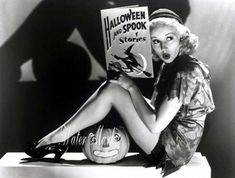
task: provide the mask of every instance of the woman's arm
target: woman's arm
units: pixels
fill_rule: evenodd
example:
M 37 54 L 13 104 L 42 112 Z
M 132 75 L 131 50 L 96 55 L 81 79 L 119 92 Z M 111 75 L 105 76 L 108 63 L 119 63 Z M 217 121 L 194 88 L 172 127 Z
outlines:
M 155 112 L 151 106 L 147 103 L 138 87 L 135 84 L 126 74 L 122 73 L 117 80 L 111 80 L 110 82 L 118 84 L 128 91 L 129 91 L 134 106 L 138 114 L 142 120 L 151 132 L 155 133 L 159 133 L 163 130 L 165 129 L 165 128 L 175 116 L 182 104 L 183 103 L 179 102 L 178 98 L 168 100 L 167 97 L 161 105 L 158 111 Z
M 147 117 L 145 118 L 155 116 L 155 112 L 152 106 L 149 105 L 149 103 L 147 103 L 139 88 L 136 85 L 126 74 L 121 74 L 118 78 L 117 80 L 110 80 L 110 82 L 118 84 L 128 91 L 130 95 L 133 102 L 134 108 L 135 106 L 136 111 L 140 117 L 140 118 Z
M 144 98 L 140 93 L 139 89 L 134 85 L 132 85 L 129 89 L 130 94 L 135 107 L 140 117 L 151 132 L 155 133 L 159 133 L 167 127 L 167 126 L 175 116 L 180 108 L 182 104 L 178 99 L 179 98 L 175 98 L 168 100 L 168 98 L 165 98 L 158 111 L 154 112 L 148 112 L 148 110 L 153 109 L 147 103 Z M 146 104 L 144 105 L 141 103 L 145 102 Z
M 173 119 L 179 110 L 182 105 L 182 104 L 177 97 L 169 100 L 166 97 L 165 99 L 161 105 L 158 111 L 157 112 L 156 117 L 155 124 L 152 128 L 152 132 L 159 133 L 164 130 L 167 126 Z

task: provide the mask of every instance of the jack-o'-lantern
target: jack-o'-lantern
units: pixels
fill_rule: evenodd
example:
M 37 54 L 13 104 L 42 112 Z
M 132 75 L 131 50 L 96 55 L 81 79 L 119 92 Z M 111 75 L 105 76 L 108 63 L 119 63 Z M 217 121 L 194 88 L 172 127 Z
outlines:
M 125 130 L 124 128 L 115 128 L 117 127 L 111 128 L 106 128 L 101 127 L 97 128 L 93 128 L 87 132 L 85 136 L 86 138 L 85 142 L 82 147 L 83 152 L 89 160 L 93 161 L 94 162 L 104 164 L 113 163 L 118 161 L 125 157 L 129 149 L 130 143 L 128 135 Z

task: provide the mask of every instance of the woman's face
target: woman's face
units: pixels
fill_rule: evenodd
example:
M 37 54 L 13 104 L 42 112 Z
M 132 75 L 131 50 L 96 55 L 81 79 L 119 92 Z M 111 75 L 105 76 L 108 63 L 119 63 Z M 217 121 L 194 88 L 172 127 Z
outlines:
M 180 49 L 180 39 L 178 34 L 174 28 L 169 26 L 161 26 L 163 27 L 159 27 L 152 30 L 151 31 L 150 36 L 151 34 L 151 39 L 152 47 L 157 56 L 166 63 L 170 63 L 174 61 L 178 54 Z

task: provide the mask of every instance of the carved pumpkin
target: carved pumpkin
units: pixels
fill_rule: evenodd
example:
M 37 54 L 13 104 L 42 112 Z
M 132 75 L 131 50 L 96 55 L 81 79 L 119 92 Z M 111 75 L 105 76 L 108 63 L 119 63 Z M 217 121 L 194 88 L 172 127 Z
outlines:
M 89 160 L 93 161 L 93 162 L 105 164 L 109 163 L 113 163 L 118 161 L 122 159 L 127 154 L 130 145 L 129 138 L 124 128 L 106 128 L 101 127 L 97 128 L 94 128 L 88 131 L 86 135 L 85 134 L 86 139 L 85 142 L 82 147 L 83 152 Z

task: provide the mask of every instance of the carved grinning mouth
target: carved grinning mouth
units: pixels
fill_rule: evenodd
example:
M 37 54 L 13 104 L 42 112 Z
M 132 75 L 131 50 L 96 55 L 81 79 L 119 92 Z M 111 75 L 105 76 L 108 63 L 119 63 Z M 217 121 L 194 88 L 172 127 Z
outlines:
M 106 152 L 102 151 L 96 150 L 93 152 L 95 156 L 100 157 L 107 158 L 108 157 L 112 157 L 118 154 L 118 150 L 116 148 L 115 150 L 107 151 Z

